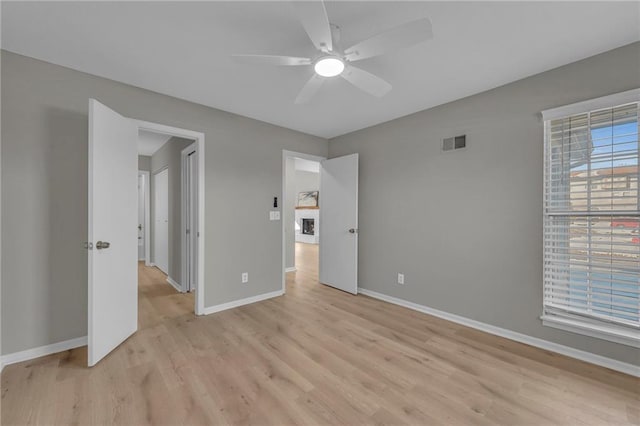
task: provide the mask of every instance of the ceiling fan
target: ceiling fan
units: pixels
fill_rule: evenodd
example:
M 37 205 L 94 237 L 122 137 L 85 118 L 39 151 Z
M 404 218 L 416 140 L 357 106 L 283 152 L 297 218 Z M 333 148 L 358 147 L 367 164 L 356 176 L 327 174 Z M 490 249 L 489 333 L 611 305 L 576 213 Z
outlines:
M 295 101 L 296 105 L 306 103 L 317 93 L 327 78 L 340 76 L 358 88 L 374 96 L 381 97 L 390 91 L 392 87 L 388 82 L 362 69 L 352 66 L 353 62 L 381 55 L 392 50 L 410 46 L 429 39 L 433 36 L 429 19 L 425 18 L 412 21 L 371 37 L 343 50 L 340 41 L 340 27 L 330 24 L 323 1 L 294 1 L 293 3 L 299 18 L 305 30 L 318 52 L 311 57 L 300 57 L 269 55 L 237 54 L 232 56 L 238 61 L 251 64 L 285 66 L 313 66 L 315 73 L 302 88 Z

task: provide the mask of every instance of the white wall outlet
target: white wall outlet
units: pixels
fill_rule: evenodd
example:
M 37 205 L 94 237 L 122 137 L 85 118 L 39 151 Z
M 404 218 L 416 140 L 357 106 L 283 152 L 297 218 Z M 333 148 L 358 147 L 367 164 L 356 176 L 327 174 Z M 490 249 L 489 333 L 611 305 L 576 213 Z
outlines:
M 274 211 L 274 220 L 278 221 L 279 219 L 280 221 L 280 211 Z
M 403 286 L 404 282 L 404 274 L 402 273 L 398 273 L 398 277 L 397 280 L 398 284 L 402 284 Z
M 243 274 L 242 272 L 241 279 L 242 283 L 248 283 L 249 278 L 248 273 L 249 272 L 244 272 Z
M 269 218 L 272 222 L 274 219 L 274 211 L 270 211 L 269 214 Z

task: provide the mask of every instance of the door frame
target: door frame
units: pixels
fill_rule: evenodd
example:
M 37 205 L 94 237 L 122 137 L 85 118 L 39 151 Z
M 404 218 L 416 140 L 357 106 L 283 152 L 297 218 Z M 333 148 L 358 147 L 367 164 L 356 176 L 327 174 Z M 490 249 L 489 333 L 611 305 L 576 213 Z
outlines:
M 281 230 L 282 234 L 281 238 L 282 242 L 282 294 L 286 294 L 286 242 L 284 212 L 287 200 L 286 195 L 286 162 L 287 158 L 299 158 L 307 160 L 320 162 L 327 159 L 326 157 L 292 151 L 287 150 L 283 150 L 282 161 L 282 195 L 281 212 L 282 210 L 281 219 Z
M 144 243 L 143 241 L 145 255 L 144 260 L 146 266 L 151 266 L 150 249 L 150 186 L 150 171 L 138 170 L 138 174 L 143 176 L 144 184 Z
M 139 130 L 145 130 L 162 133 L 173 136 L 195 140 L 198 154 L 198 229 L 200 233 L 198 240 L 198 267 L 197 280 L 195 292 L 195 302 L 194 311 L 196 315 L 204 315 L 205 313 L 205 253 L 205 204 L 205 135 L 204 133 L 141 120 L 133 120 L 136 124 Z
M 187 170 L 186 166 L 189 154 L 194 151 L 198 157 L 198 167 L 199 165 L 199 153 L 197 144 L 194 141 L 194 143 L 185 148 L 181 152 L 181 292 L 187 292 L 190 290 L 187 282 L 187 270 L 188 266 L 187 261 L 187 240 L 186 236 L 187 226 L 187 192 L 190 188 L 187 187 Z M 200 203 L 199 194 L 195 193 L 198 207 L 198 216 L 200 212 Z M 197 238 L 200 238 L 200 231 L 198 228 Z M 196 281 L 196 286 L 199 284 Z M 198 253 L 199 255 L 199 246 L 198 248 Z M 198 262 L 200 260 L 198 255 Z

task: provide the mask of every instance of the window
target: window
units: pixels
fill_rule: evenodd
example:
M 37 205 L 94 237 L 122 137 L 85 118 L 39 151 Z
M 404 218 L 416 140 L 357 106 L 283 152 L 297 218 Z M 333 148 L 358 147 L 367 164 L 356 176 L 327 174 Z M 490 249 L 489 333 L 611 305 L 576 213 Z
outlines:
M 638 126 L 640 89 L 543 112 L 545 123 L 544 220 L 544 271 L 543 324 L 640 347 L 640 215 Z

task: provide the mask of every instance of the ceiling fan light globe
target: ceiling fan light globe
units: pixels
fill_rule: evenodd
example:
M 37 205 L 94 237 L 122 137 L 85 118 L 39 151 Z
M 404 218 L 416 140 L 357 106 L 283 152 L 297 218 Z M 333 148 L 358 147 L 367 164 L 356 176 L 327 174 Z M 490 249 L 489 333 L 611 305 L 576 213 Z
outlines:
M 345 66 L 343 61 L 338 58 L 334 57 L 326 57 L 317 61 L 314 66 L 314 69 L 317 74 L 323 77 L 333 77 L 341 74 L 344 70 Z

